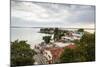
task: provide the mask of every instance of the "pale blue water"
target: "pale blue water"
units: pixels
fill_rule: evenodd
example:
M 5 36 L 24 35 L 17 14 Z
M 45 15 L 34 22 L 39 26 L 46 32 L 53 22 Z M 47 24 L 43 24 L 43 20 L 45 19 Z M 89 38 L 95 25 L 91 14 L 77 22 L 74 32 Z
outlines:
M 11 28 L 11 41 L 14 41 L 18 39 L 19 40 L 27 40 L 27 44 L 28 42 L 33 48 L 34 46 L 35 45 L 41 43 L 43 41 L 42 38 L 44 36 L 49 34 L 37 33 L 39 32 L 39 28 Z

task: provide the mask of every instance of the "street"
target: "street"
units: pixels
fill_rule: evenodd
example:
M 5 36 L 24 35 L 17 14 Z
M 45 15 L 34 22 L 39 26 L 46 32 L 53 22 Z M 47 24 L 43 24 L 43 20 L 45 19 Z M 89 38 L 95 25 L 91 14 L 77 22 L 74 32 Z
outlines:
M 34 55 L 34 57 L 33 57 L 36 63 L 37 61 L 37 64 L 48 64 L 47 61 L 47 59 L 41 54 L 36 54 L 38 55 Z

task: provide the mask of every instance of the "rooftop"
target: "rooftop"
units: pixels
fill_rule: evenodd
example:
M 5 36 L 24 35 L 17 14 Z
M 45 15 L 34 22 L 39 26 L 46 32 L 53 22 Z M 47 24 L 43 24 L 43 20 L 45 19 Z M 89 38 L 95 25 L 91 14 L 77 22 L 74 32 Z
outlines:
M 59 42 L 55 42 L 53 43 L 60 47 L 64 47 L 69 45 L 74 43 L 67 43 Z

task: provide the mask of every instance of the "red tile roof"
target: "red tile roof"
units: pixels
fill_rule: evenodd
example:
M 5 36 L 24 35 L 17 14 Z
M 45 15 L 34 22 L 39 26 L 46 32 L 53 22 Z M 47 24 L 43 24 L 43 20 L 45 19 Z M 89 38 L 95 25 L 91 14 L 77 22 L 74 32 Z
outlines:
M 76 45 L 72 44 L 69 45 L 65 47 L 67 48 L 71 48 L 72 49 L 76 48 Z
M 64 50 L 63 48 L 54 48 L 56 49 L 52 49 L 50 50 L 53 57 L 53 59 L 55 59 L 59 58 L 62 53 Z
M 47 51 L 48 49 L 51 53 L 53 57 L 53 61 L 54 60 L 58 59 L 63 52 L 64 50 L 64 48 L 71 48 L 72 49 L 76 48 L 76 45 L 71 44 L 63 48 L 59 47 L 56 47 L 52 48 L 54 47 L 50 48 L 46 48 Z

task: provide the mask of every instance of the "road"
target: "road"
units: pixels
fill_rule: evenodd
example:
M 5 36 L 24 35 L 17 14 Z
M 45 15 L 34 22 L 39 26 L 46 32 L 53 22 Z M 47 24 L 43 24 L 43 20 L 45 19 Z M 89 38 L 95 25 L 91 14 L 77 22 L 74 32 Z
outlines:
M 33 57 L 35 61 L 36 62 L 38 63 L 36 64 L 48 64 L 47 61 L 47 60 L 42 54 L 38 54 Z

